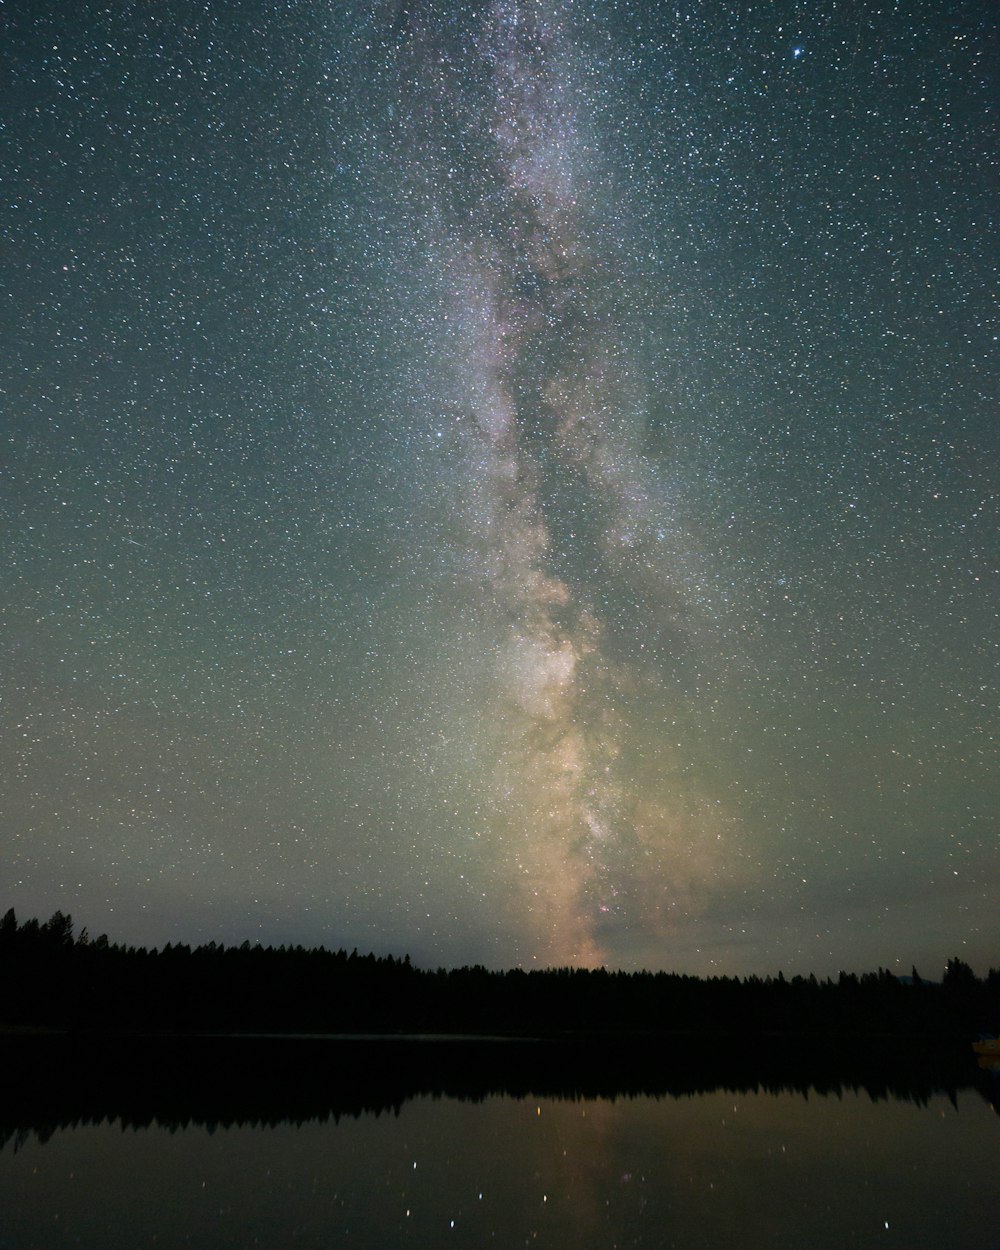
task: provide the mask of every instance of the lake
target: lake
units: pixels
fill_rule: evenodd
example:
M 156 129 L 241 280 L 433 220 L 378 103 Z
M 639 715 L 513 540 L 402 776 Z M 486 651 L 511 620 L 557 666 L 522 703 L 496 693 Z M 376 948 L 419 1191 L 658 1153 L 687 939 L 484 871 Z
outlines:
M 66 1064 L 31 1093 L 40 1066 L 19 1083 L 0 1156 L 0 1240 L 2 1250 L 51 1250 L 56 1247 L 366 1247 L 538 1247 L 547 1250 L 623 1250 L 634 1247 L 803 1249 L 862 1247 L 996 1250 L 1000 1239 L 995 1075 L 973 1071 L 964 1086 L 930 1092 L 924 1080 L 900 1089 L 824 1085 L 822 1094 L 797 1077 L 794 1087 L 755 1085 L 710 1089 L 688 1074 L 681 1089 L 594 1096 L 576 1092 L 577 1076 L 564 1093 L 495 1092 L 497 1064 L 478 1090 L 449 1094 L 434 1075 L 432 1091 L 399 1091 L 399 1072 L 421 1073 L 428 1062 L 402 1046 L 392 1072 L 358 1067 L 360 1099 L 345 1099 L 356 1044 L 304 1052 L 311 1106 L 292 1049 L 257 1050 L 250 1066 L 234 1063 L 243 1089 L 256 1069 L 262 1098 L 246 1088 L 243 1107 L 229 1094 L 195 1081 L 194 1104 L 177 1103 L 191 1054 L 123 1065 L 109 1060 L 105 1075 L 72 1071 L 74 1088 L 93 1080 L 66 1120 L 54 1115 Z M 462 1068 L 467 1083 L 482 1053 L 436 1048 L 433 1063 Z M 518 1053 L 510 1083 L 518 1085 L 532 1060 L 531 1050 Z M 388 1102 L 377 1096 L 383 1078 L 390 1081 Z M 289 1116 L 281 1118 L 281 1097 L 289 1098 Z

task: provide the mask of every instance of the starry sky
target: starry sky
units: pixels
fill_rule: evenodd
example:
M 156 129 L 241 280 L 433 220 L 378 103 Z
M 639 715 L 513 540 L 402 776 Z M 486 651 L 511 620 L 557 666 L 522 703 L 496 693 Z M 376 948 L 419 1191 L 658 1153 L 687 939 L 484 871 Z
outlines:
M 410 954 L 420 964 L 593 965 L 731 974 L 917 968 L 931 977 L 955 954 L 981 972 L 998 963 L 997 570 L 996 10 L 990 3 L 688 3 L 628 0 L 173 0 L 109 3 L 4 0 L 0 324 L 0 902 L 25 918 L 62 908 L 92 932 L 135 943 L 262 940 Z

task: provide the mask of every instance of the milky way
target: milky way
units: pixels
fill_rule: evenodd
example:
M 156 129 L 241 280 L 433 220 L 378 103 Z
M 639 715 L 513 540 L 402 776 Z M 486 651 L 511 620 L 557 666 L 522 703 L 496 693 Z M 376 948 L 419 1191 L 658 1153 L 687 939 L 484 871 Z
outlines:
M 409 953 L 421 963 L 597 964 L 741 972 L 939 964 L 956 953 L 985 968 L 996 938 L 996 341 L 992 211 L 997 155 L 988 142 L 990 11 L 978 4 L 863 13 L 823 5 L 691 6 L 579 0 L 212 6 L 166 3 L 136 11 L 12 8 L 7 53 L 16 108 L 2 138 L 10 191 L 0 218 L 9 264 L 3 315 L 4 509 L 0 879 L 22 915 L 63 910 L 129 941 L 301 941 Z
M 481 644 L 494 689 L 483 714 L 496 739 L 495 805 L 488 822 L 499 868 L 515 874 L 529 957 L 553 962 L 600 963 L 607 957 L 602 937 L 622 919 L 655 934 L 675 893 L 668 864 L 673 832 L 666 813 L 648 793 L 640 804 L 630 792 L 624 756 L 633 728 L 621 706 L 627 689 L 651 677 L 629 656 L 644 634 L 680 628 L 676 544 L 657 552 L 673 522 L 634 441 L 646 423 L 645 401 L 621 333 L 620 286 L 610 278 L 596 216 L 601 157 L 587 140 L 595 131 L 579 80 L 586 70 L 567 39 L 565 5 L 498 3 L 483 8 L 479 22 L 448 38 L 445 12 L 422 6 L 398 17 L 395 71 L 404 79 L 407 104 L 397 151 L 418 212 L 432 225 L 429 249 L 448 295 L 444 318 L 468 494 L 459 523 L 468 540 L 469 567 L 478 581 L 477 628 L 487 621 L 494 638 Z M 616 587 L 642 606 L 627 644 L 615 660 L 602 604 Z M 658 883 L 650 898 L 640 897 L 640 881 L 651 873 Z

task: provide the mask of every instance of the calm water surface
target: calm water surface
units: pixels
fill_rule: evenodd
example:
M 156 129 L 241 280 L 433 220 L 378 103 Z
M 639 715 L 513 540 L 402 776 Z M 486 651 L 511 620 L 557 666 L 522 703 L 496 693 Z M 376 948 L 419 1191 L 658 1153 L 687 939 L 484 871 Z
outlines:
M 0 1246 L 5 1250 L 50 1250 L 57 1247 L 369 1247 L 536 1247 L 540 1250 L 624 1250 L 631 1247 L 790 1250 L 857 1247 L 997 1250 L 1000 1245 L 1000 1189 L 997 1169 L 1000 1120 L 980 1094 L 967 1090 L 926 1102 L 873 1101 L 866 1094 L 708 1093 L 685 1097 L 566 1100 L 490 1096 L 479 1102 L 418 1096 L 394 1112 L 273 1126 L 123 1128 L 119 1122 L 59 1129 L 44 1143 L 34 1134 L 0 1151 Z

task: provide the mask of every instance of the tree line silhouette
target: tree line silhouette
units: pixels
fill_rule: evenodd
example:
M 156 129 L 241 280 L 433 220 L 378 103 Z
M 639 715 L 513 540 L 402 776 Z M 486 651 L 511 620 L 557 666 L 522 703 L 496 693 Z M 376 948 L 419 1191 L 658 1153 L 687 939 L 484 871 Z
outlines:
M 1000 1024 L 1000 968 L 981 979 L 959 958 L 949 960 L 940 983 L 923 980 L 916 971 L 904 981 L 886 969 L 860 975 L 841 972 L 838 978 L 766 976 L 701 978 L 669 972 L 625 972 L 602 969 L 489 970 L 481 966 L 421 971 L 405 958 L 295 946 L 169 944 L 158 949 L 122 945 L 74 931 L 72 918 L 58 910 L 48 921 L 18 921 L 12 908 L 0 921 L 0 1024 L 64 1029 L 158 1033 L 245 1032 L 476 1034 L 516 1037 L 601 1037 L 606 1039 L 685 1034 L 713 1035 L 730 1043 L 777 1033 L 969 1039 Z

